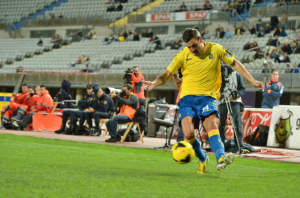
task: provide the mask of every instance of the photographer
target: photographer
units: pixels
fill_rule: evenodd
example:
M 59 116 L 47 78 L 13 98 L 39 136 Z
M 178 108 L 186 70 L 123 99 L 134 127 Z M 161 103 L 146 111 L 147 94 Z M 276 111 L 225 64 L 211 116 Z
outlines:
M 240 74 L 238 73 L 233 69 L 229 66 L 225 65 L 222 65 L 222 77 L 221 94 L 221 98 L 219 99 L 219 103 L 220 121 L 219 128 L 220 134 L 223 144 L 225 144 L 226 136 L 226 132 L 225 128 L 227 117 L 228 110 L 225 101 L 225 96 L 226 94 L 232 97 L 230 99 L 230 103 L 232 110 L 232 118 L 233 118 L 236 131 L 238 137 L 235 137 L 235 145 L 237 149 L 237 144 L 236 140 L 238 140 L 241 146 L 242 144 L 242 129 L 241 108 L 242 102 L 241 97 L 245 92 L 245 88 L 243 80 Z M 225 93 L 226 89 L 224 92 L 225 85 L 226 86 L 230 89 L 226 91 L 232 93 Z M 225 81 L 225 78 L 228 79 L 228 82 Z M 227 72 L 224 71 L 227 69 Z
M 66 132 L 66 134 L 70 134 L 74 133 L 77 135 L 83 134 L 85 132 L 84 129 L 84 124 L 86 111 L 88 107 L 88 102 L 93 100 L 94 95 L 92 92 L 93 90 L 91 84 L 88 84 L 87 87 L 87 94 L 78 102 L 79 110 L 77 111 L 69 110 L 65 110 L 63 113 L 62 120 L 62 124 L 61 129 L 60 129 L 54 132 L 58 134 L 65 132 L 66 124 L 69 116 L 71 121 L 69 129 Z M 80 124 L 79 128 L 75 133 L 76 123 L 78 118 L 80 118 Z
M 139 101 L 139 105 L 145 107 L 145 92 L 144 85 L 145 79 L 140 70 L 139 66 L 133 66 L 134 75 L 133 73 L 128 73 L 131 77 L 132 89 L 134 94 L 138 97 Z M 147 135 L 147 124 L 146 119 L 144 123 L 145 124 L 140 124 L 141 130 L 144 131 L 144 134 Z
M 87 109 L 88 113 L 86 115 L 87 120 L 90 130 L 93 128 L 92 122 L 92 118 L 94 118 L 95 124 L 95 131 L 93 135 L 97 136 L 100 135 L 100 131 L 99 124 L 101 118 L 109 118 L 111 112 L 114 112 L 114 104 L 112 99 L 106 94 L 103 91 L 97 83 L 95 86 L 94 84 L 93 90 L 95 94 L 93 99 L 92 100 L 92 106 Z
M 125 95 L 124 98 L 117 96 L 115 92 L 113 92 L 109 95 L 113 98 L 116 98 L 117 102 L 121 104 L 120 111 L 117 115 L 113 116 L 110 120 L 106 122 L 106 126 L 108 130 L 111 137 L 111 138 L 108 139 L 104 141 L 109 142 L 117 142 L 117 125 L 121 123 L 131 122 L 139 106 L 139 102 L 137 96 L 133 94 L 132 86 L 129 84 L 125 84 L 123 87 L 123 91 Z

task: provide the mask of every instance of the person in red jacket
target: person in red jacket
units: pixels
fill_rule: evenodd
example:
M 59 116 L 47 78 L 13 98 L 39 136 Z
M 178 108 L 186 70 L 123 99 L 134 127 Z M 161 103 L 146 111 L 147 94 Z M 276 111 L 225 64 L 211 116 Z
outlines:
M 11 118 L 12 120 L 17 122 L 21 120 L 22 119 L 24 115 L 28 115 L 31 112 L 36 112 L 37 110 L 37 104 L 39 97 L 37 94 L 35 94 L 31 86 L 29 89 L 28 87 L 28 93 L 29 93 L 26 99 L 23 103 L 24 104 L 20 105 L 16 113 L 16 116 L 15 116 Z
M 36 111 L 32 111 L 22 119 L 18 122 L 18 127 L 21 127 L 21 129 L 27 127 L 28 124 L 32 123 L 32 116 L 37 113 L 43 113 L 41 114 L 47 113 L 51 113 L 51 111 L 53 107 L 53 100 L 49 93 L 49 92 L 43 84 L 42 86 L 41 84 L 39 92 L 40 91 L 39 97 L 37 101 Z M 33 107 L 32 109 L 34 109 Z
M 17 114 L 18 111 L 22 112 L 26 112 L 26 110 L 23 104 L 29 94 L 28 91 L 30 88 L 32 91 L 32 87 L 28 88 L 27 84 L 23 84 L 22 87 L 22 93 L 21 93 L 17 95 L 13 94 L 11 98 L 11 102 L 6 108 L 4 113 L 2 117 L 2 126 L 7 129 L 10 129 L 11 127 L 11 117 L 16 114 Z

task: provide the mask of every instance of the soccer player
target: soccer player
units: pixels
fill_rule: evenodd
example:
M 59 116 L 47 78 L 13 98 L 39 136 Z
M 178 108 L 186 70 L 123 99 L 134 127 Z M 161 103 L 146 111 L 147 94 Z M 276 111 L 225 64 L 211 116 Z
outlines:
M 186 46 L 182 51 L 177 54 L 165 72 L 152 82 L 145 82 L 145 86 L 147 86 L 149 91 L 168 82 L 181 66 L 181 71 L 183 75 L 182 80 L 181 91 L 179 105 L 179 112 L 178 116 L 179 122 L 183 130 L 186 141 L 192 145 L 199 160 L 198 165 L 197 173 L 203 174 L 207 172 L 206 167 L 208 162 L 208 158 L 201 149 L 200 141 L 195 138 L 194 129 L 199 127 L 200 119 L 204 127 L 208 133 L 211 147 L 214 152 L 217 159 L 217 170 L 221 171 L 233 161 L 233 153 L 224 154 L 224 147 L 221 140 L 218 128 L 219 124 L 219 116 L 217 100 L 220 96 L 219 92 L 221 84 L 221 60 L 232 67 L 261 91 L 264 86 L 262 82 L 257 81 L 249 74 L 245 68 L 239 61 L 235 60 L 234 56 L 220 45 L 208 42 L 203 42 L 201 35 L 197 29 L 187 28 L 184 32 L 182 38 Z

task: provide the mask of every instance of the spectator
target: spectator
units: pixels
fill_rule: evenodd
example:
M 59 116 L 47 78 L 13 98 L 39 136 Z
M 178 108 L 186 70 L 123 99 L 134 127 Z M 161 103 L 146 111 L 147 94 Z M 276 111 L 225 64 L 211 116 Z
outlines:
M 59 18 L 63 18 L 62 12 L 60 12 Z
M 143 30 L 142 34 L 142 38 L 144 38 L 148 37 L 148 35 L 146 31 L 147 30 Z
M 278 4 L 278 6 L 282 6 L 286 5 L 285 1 L 284 0 L 280 0 Z
M 133 41 L 134 35 L 133 36 L 132 32 L 129 31 L 128 36 L 126 39 L 126 41 Z
M 89 70 L 89 66 L 90 65 L 86 64 L 86 68 L 85 69 L 81 69 L 81 72 L 88 72 Z
M 291 53 L 294 54 L 298 54 L 300 49 L 300 46 L 296 46 L 298 45 L 294 42 L 292 42 L 291 47 Z
M 278 40 L 278 36 L 277 34 L 273 40 L 272 40 L 268 46 L 266 46 L 267 55 L 271 54 L 273 50 L 279 46 L 280 44 L 280 42 Z
M 156 49 L 161 49 L 161 42 L 159 38 L 159 37 L 156 36 L 156 34 L 154 34 L 154 39 L 153 37 L 152 42 L 156 44 Z
M 43 41 L 41 37 L 40 38 L 37 44 L 39 46 L 43 46 Z
M 105 41 L 107 41 L 106 45 L 107 45 L 114 41 L 115 40 L 113 34 L 114 33 L 110 33 L 110 36 L 107 38 L 105 38 Z
M 153 38 L 153 33 L 151 27 L 148 31 L 148 36 L 149 38 Z
M 225 32 L 223 28 L 221 27 L 220 33 L 220 37 L 218 38 L 223 38 L 225 34 Z
M 287 34 L 284 29 L 284 28 L 281 27 L 280 30 L 279 37 L 286 37 L 287 35 Z
M 78 64 L 81 64 L 82 62 L 82 58 L 80 56 L 77 61 L 73 63 L 69 64 L 69 65 L 73 67 Z
M 257 12 L 257 16 L 255 18 L 256 26 L 256 30 L 260 30 L 260 29 L 262 26 L 262 17 L 260 13 L 261 12 Z
M 183 11 L 187 11 L 187 8 L 184 2 L 182 2 L 182 5 L 180 7 L 180 11 L 185 12 Z
M 139 35 L 136 30 L 134 30 L 133 37 L 133 41 L 139 41 L 140 40 Z
M 272 36 L 269 36 L 269 40 L 268 40 L 266 45 L 270 45 L 270 44 L 272 40 Z
M 272 59 L 276 59 L 278 57 L 277 48 L 273 49 L 273 50 L 269 57 Z
M 216 28 L 215 31 L 215 38 L 219 38 L 220 32 L 219 28 Z
M 293 69 L 290 70 L 290 73 L 299 73 L 299 69 L 297 67 L 296 63 L 293 64 Z
M 81 61 L 82 59 L 82 63 L 86 62 L 87 59 L 86 59 L 85 55 L 83 55 Z
M 276 28 L 279 22 L 278 17 L 277 17 L 275 12 L 273 12 L 271 19 L 271 29 L 274 30 L 275 26 Z
M 209 39 L 210 37 L 209 30 L 206 30 L 206 32 L 203 38 L 204 39 Z
M 52 13 L 51 16 L 52 19 L 56 18 L 55 17 L 54 13 Z
M 126 30 L 124 28 L 123 33 L 123 35 L 125 39 L 126 40 L 128 36 L 128 34 Z
M 83 39 L 83 40 L 87 40 L 85 39 L 90 40 L 91 39 L 93 35 L 92 34 L 90 31 Z
M 283 55 L 276 58 L 275 61 L 276 62 L 282 63 L 280 62 L 287 63 L 288 62 L 289 64 L 290 60 L 290 59 L 287 52 L 283 52 Z
M 271 64 L 270 62 L 269 67 L 267 62 L 266 61 L 264 64 L 264 69 L 262 69 L 262 73 L 272 73 L 274 71 L 273 66 L 272 62 Z
M 200 11 L 202 9 L 200 8 L 199 8 L 196 4 L 194 7 L 194 11 Z
M 122 11 L 123 7 L 120 1 L 119 0 L 117 8 L 116 7 L 115 11 Z
M 263 27 L 260 27 L 258 34 L 257 32 L 257 37 L 264 37 L 264 32 Z
M 91 37 L 91 39 L 95 40 L 97 37 L 96 33 L 95 31 Z
M 291 46 L 286 42 L 284 42 L 282 43 L 282 47 L 281 47 L 283 52 L 285 52 L 289 54 L 293 53 L 292 52 Z
M 171 49 L 176 49 L 176 50 L 180 48 L 182 45 L 179 40 L 180 39 L 176 39 L 174 43 L 171 45 Z
M 285 11 L 284 11 L 282 16 L 281 19 L 281 24 L 283 29 L 286 30 L 288 29 L 288 18 Z
M 249 40 L 244 46 L 243 49 L 246 50 L 250 49 L 251 44 Z
M 273 37 L 274 35 L 274 38 L 277 34 L 279 37 L 280 32 L 276 26 L 274 29 Z
M 292 28 L 292 32 L 289 33 L 288 38 L 291 39 L 296 39 L 297 37 L 298 36 L 295 28 Z
M 124 42 L 125 41 L 125 37 L 124 37 L 123 33 L 121 33 L 118 39 L 120 42 Z
M 204 6 L 203 5 L 203 10 L 209 10 L 213 9 L 213 7 L 211 3 L 209 2 L 211 1 L 206 0 Z
M 87 55 L 85 62 L 89 62 L 90 61 L 90 57 L 88 56 Z
M 276 106 L 280 104 L 280 97 L 282 96 L 283 92 L 283 85 L 278 81 L 279 77 L 279 75 L 278 71 L 274 70 L 272 74 L 272 80 L 269 81 L 265 83 L 263 94 L 262 108 L 273 108 L 273 106 Z
M 256 30 L 254 26 L 255 25 L 252 25 L 250 31 L 250 33 L 253 34 L 251 35 L 256 34 Z
M 290 71 L 290 67 L 289 64 L 287 64 L 285 69 L 285 73 L 290 73 L 291 69 Z
M 228 38 L 226 39 L 232 38 L 231 33 L 227 27 L 226 32 L 224 36 L 224 38 Z
M 271 30 L 270 24 L 266 24 L 265 30 L 264 33 L 266 34 L 270 33 L 272 29 Z
M 107 7 L 107 12 L 111 12 L 115 11 L 115 7 L 114 2 L 112 5 Z
M 94 73 L 95 71 L 94 67 L 92 66 L 94 65 L 91 65 L 88 71 L 88 73 Z
M 240 24 L 237 29 L 236 27 L 235 34 L 238 35 L 242 35 L 245 31 L 243 28 L 242 29 Z

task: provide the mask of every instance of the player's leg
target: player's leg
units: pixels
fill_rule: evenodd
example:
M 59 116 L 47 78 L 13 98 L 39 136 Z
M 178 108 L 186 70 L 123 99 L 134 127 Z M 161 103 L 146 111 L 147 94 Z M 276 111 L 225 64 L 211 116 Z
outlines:
M 224 144 L 225 144 L 226 136 L 226 131 L 225 129 L 227 117 L 227 108 L 226 104 L 220 104 L 219 107 L 220 119 L 219 130 L 221 139 L 223 143 Z

